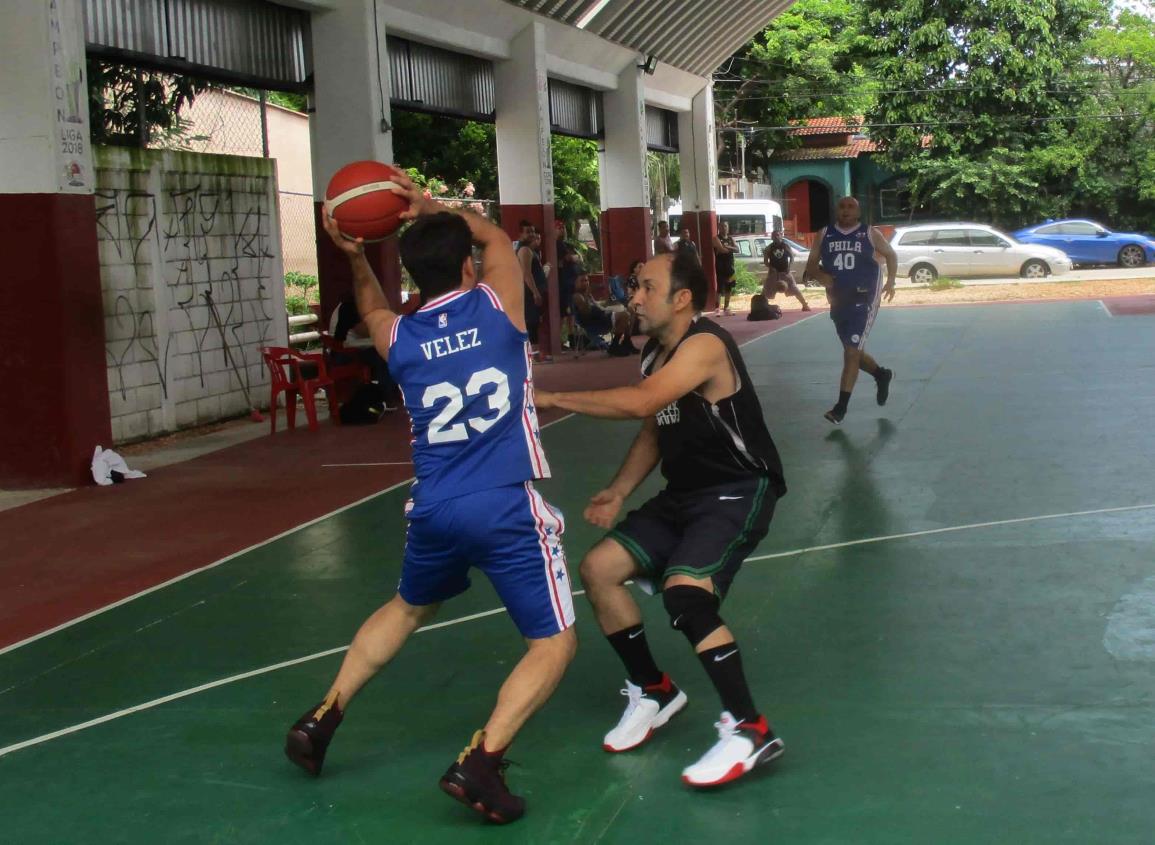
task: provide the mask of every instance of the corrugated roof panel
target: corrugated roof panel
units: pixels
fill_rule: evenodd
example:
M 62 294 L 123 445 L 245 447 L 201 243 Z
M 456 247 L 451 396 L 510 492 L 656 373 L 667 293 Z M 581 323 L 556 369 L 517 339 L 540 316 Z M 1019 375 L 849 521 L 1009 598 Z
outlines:
M 587 31 L 646 55 L 651 55 L 676 68 L 701 76 L 709 76 L 725 58 L 738 50 L 775 17 L 792 4 L 794 0 L 619 0 L 611 0 L 586 26 Z M 572 26 L 597 0 L 506 0 L 510 3 Z
M 309 13 L 262 0 L 85 0 L 86 43 L 93 54 L 127 58 L 179 72 L 202 73 L 206 78 L 266 84 L 270 87 L 298 88 L 310 74 Z
M 495 110 L 495 94 L 493 68 L 491 61 L 388 35 L 386 44 L 389 60 L 392 100 L 398 107 L 468 117 L 492 118 Z

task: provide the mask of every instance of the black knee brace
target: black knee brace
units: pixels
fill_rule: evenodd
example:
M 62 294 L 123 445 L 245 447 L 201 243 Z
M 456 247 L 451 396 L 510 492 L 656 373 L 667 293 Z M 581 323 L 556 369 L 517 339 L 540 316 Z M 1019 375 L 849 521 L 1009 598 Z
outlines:
M 663 591 L 663 602 L 671 620 L 671 626 L 685 635 L 693 648 L 724 624 L 719 614 L 720 600 L 713 592 L 697 587 L 686 585 L 676 585 Z

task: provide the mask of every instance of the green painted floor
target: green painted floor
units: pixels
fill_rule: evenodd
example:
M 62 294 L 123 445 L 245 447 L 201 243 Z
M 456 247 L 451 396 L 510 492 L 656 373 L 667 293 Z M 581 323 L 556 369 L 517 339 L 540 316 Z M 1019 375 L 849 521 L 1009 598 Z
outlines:
M 288 723 L 323 693 L 341 655 L 322 658 L 209 690 L 0 757 L 0 843 L 26 843 L 691 842 L 762 843 L 1151 843 L 1155 831 L 1155 508 L 976 527 L 749 562 L 723 609 L 744 650 L 756 697 L 788 745 L 776 766 L 713 794 L 691 793 L 679 783 L 679 770 L 712 744 L 719 706 L 686 643 L 664 624 L 660 602 L 644 603 L 656 654 L 690 695 L 690 707 L 649 745 L 631 755 L 607 756 L 599 741 L 621 712 L 621 672 L 579 597 L 580 653 L 555 697 L 515 744 L 510 782 L 529 798 L 529 815 L 512 828 L 488 827 L 437 791 L 436 780 L 487 714 L 496 687 L 521 650 L 515 629 L 502 614 L 422 633 L 356 702 L 332 747 L 324 778 L 313 781 L 282 759 L 281 740 Z M 785 462 L 790 488 L 757 555 L 943 527 L 1155 503 L 1155 317 L 1110 318 L 1096 302 L 883 310 L 869 348 L 898 375 L 885 410 L 862 390 L 840 430 L 820 419 L 835 397 L 839 349 L 824 315 L 749 344 L 744 351 Z M 1 748 L 211 681 L 342 645 L 397 582 L 403 531 L 401 489 L 0 658 Z M 570 419 L 548 429 L 544 438 L 557 477 L 540 488 L 568 514 L 571 570 L 598 534 L 579 520 L 583 501 L 610 476 L 633 435 L 633 425 Z M 484 578 L 443 612 L 447 620 L 499 606 Z

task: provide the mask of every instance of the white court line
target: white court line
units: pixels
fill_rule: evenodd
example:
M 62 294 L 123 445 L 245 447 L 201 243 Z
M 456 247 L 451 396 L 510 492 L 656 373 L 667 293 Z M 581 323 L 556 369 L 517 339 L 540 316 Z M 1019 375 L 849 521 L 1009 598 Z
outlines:
M 327 513 L 233 553 L 212 563 L 192 570 L 104 606 L 0 649 L 0 656 L 140 598 L 198 574 L 215 568 L 240 556 L 283 538 L 411 483 L 415 479 L 411 477 L 389 487 Z M 542 430 L 576 415 L 571 413 L 542 426 Z
M 111 721 L 205 691 L 342 652 L 347 650 L 349 646 L 341 646 L 224 678 L 112 713 L 50 733 L 29 739 L 0 749 L 0 757 Z M 936 534 L 1064 518 L 1155 509 L 1155 503 L 1148 504 L 1081 511 L 978 523 L 868 538 L 821 546 L 811 547 L 747 558 L 745 563 L 791 556 L 798 556 L 819 551 Z M 506 612 L 505 608 L 501 607 L 421 627 L 416 633 L 450 626 Z M 585 590 L 573 591 L 574 596 L 584 595 Z
M 1113 319 L 1114 317 L 1110 310 L 1103 300 L 1099 299 L 1097 301 L 1100 306 L 1106 314 L 1109 317 Z
M 209 690 L 347 651 L 349 646 L 345 645 L 220 679 L 95 718 L 91 720 L 11 745 L 0 749 L 0 757 L 130 715 L 147 710 Z M 421 627 L 415 633 L 438 629 L 506 612 L 505 608 L 501 607 Z M 574 595 L 585 594 L 582 590 Z
M 982 528 L 1075 517 L 1155 509 L 1155 503 L 1080 511 L 975 523 L 867 538 L 762 555 L 746 558 L 745 563 L 800 555 L 815 552 L 888 541 Z
M 207 565 L 189 571 L 159 584 L 126 597 L 19 641 L 0 648 L 0 656 L 25 646 L 135 600 L 205 571 L 210 570 L 238 557 L 357 506 L 411 483 L 415 479 L 411 477 L 390 487 L 294 527 L 274 536 L 258 542 Z M 765 339 L 819 315 L 816 313 L 785 326 L 779 327 L 742 343 L 740 347 Z M 575 413 L 569 413 L 540 427 L 544 429 L 574 417 Z
M 322 464 L 323 468 L 360 467 L 404 466 L 412 465 L 413 461 L 402 461 L 400 462 L 378 462 L 346 463 Z

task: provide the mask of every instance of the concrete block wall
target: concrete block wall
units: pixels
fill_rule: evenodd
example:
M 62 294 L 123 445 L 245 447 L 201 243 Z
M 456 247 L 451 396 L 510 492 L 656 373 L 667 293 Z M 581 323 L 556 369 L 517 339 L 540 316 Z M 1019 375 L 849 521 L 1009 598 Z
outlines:
M 114 441 L 122 443 L 244 414 L 249 408 L 244 388 L 259 407 L 267 407 L 269 381 L 259 353 L 261 346 L 284 345 L 287 341 L 275 164 L 272 160 L 166 151 L 99 148 L 95 150 L 97 224 L 106 333 L 106 353 Z M 210 296 L 224 334 L 213 319 Z

